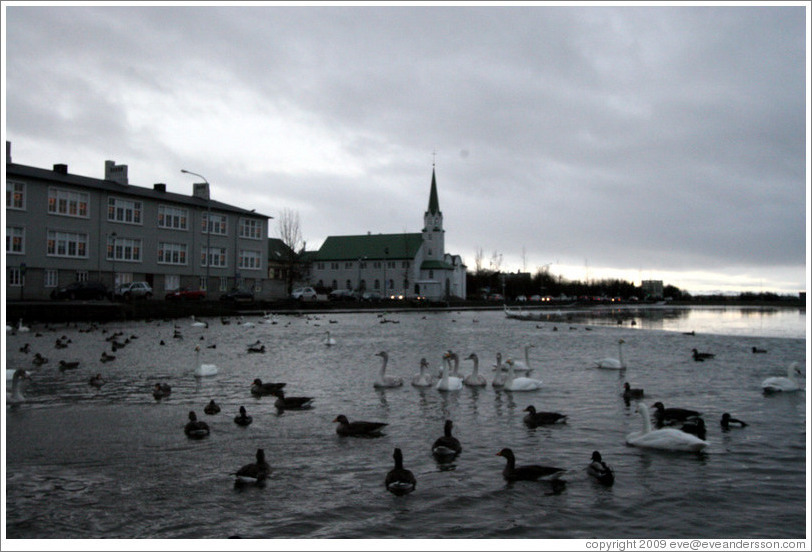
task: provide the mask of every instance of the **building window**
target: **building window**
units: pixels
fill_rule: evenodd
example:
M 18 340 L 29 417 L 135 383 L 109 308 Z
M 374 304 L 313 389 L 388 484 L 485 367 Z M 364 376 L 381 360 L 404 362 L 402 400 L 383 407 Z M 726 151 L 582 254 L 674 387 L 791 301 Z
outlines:
M 177 275 L 168 274 L 164 276 L 164 291 L 174 291 L 180 288 L 180 277 L 181 276 Z
M 142 203 L 139 201 L 126 200 L 113 197 L 108 198 L 108 213 L 107 220 L 116 222 L 132 224 L 142 224 Z
M 181 230 L 187 230 L 188 226 L 188 210 L 183 208 L 179 208 L 163 205 L 159 205 L 158 212 L 158 227 L 163 228 Z
M 339 268 L 339 263 L 334 263 L 336 262 L 332 263 L 331 264 L 331 270 L 338 270 Z
M 320 270 L 323 270 L 325 265 L 324 264 L 323 262 L 319 262 L 321 263 L 317 263 L 316 267 Z
M 403 261 L 402 264 L 402 268 L 407 269 L 410 267 L 410 262 L 408 261 Z
M 365 269 L 366 267 L 366 262 L 360 262 L 359 267 L 359 269 Z
M 336 280 L 332 280 L 331 290 L 332 289 L 337 289 L 337 282 Z
M 258 239 L 262 239 L 262 221 L 255 219 L 241 218 L 239 222 L 239 235 L 241 238 Z
M 88 272 L 86 271 L 76 271 L 75 276 L 75 281 L 80 282 L 84 282 L 88 281 Z
M 202 229 L 204 234 L 209 232 L 214 235 L 227 235 L 227 217 L 224 215 L 205 213 L 202 218 Z
M 351 280 L 347 279 L 346 281 L 346 285 L 345 289 L 352 289 L 352 287 Z
M 395 288 L 393 279 L 390 279 L 388 282 L 388 290 L 393 291 Z
M 239 269 L 261 269 L 261 254 L 259 251 L 245 250 L 240 250 L 239 261 Z
M 85 218 L 89 218 L 89 194 L 84 192 L 79 192 L 54 188 L 49 188 L 48 193 L 48 214 Z
M 74 233 L 49 230 L 47 233 L 47 255 L 58 257 L 87 258 L 88 255 L 87 250 L 88 238 L 87 234 Z
M 6 186 L 6 206 L 8 209 L 23 210 L 25 209 L 25 184 L 21 182 L 7 181 Z
M 53 287 L 58 287 L 58 270 L 52 269 L 46 269 L 44 272 L 44 287 L 48 288 Z
M 380 288 L 380 280 L 376 279 L 375 278 L 374 284 L 374 288 L 375 290 L 379 290 Z
M 141 239 L 136 239 L 116 237 L 108 237 L 107 248 L 107 260 L 114 261 L 137 262 L 141 262 Z
M 433 279 L 434 278 L 433 271 L 434 270 L 429 270 L 429 279 Z
M 187 265 L 187 245 L 185 244 L 163 242 L 159 242 L 158 247 L 158 256 L 157 263 L 162 264 Z
M 17 254 L 25 254 L 25 229 L 22 227 L 11 227 L 7 226 L 6 231 L 7 234 L 6 239 L 6 253 Z
M 219 291 L 221 292 L 225 292 L 229 290 L 228 283 L 228 279 L 226 278 L 220 278 L 219 285 Z M 236 287 L 236 283 L 235 281 L 235 285 Z
M 204 266 L 218 267 L 222 268 L 227 266 L 226 262 L 227 256 L 227 248 L 213 247 L 208 249 L 204 246 L 201 250 L 201 266 L 206 267 Z
M 8 268 L 8 285 L 12 287 L 20 287 L 24 285 L 24 277 L 21 273 L 21 270 L 18 268 Z
M 391 269 L 395 269 L 396 267 L 396 262 L 394 261 L 391 261 L 387 262 L 387 267 Z
M 378 269 L 382 268 L 381 267 L 381 262 L 377 261 L 373 263 L 373 268 Z
M 345 262 L 345 269 L 352 269 L 353 267 L 353 263 L 351 262 Z
M 199 279 L 199 289 L 203 290 L 207 290 L 207 279 L 203 276 L 202 275 Z

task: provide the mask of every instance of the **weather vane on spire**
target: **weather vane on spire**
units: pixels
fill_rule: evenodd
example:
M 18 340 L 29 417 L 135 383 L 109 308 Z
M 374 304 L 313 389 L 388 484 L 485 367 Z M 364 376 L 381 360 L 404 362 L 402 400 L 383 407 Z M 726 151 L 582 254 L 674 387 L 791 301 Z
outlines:
M 433 159 L 432 166 L 434 170 L 436 163 L 436 149 L 434 149 L 432 153 Z

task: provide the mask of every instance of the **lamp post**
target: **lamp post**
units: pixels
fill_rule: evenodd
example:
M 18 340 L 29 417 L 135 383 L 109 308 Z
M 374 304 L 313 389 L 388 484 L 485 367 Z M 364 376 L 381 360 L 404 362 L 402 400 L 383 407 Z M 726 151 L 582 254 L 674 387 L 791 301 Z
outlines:
M 110 235 L 111 241 L 111 248 L 112 246 L 111 255 L 112 281 L 112 287 L 113 295 L 115 295 L 116 287 L 116 276 L 115 267 L 116 245 L 117 233 L 113 231 Z
M 205 278 L 206 294 L 208 297 L 208 292 L 211 254 L 210 251 L 211 221 L 210 215 L 211 213 L 210 204 L 210 184 L 204 176 L 181 168 L 182 173 L 196 176 L 202 179 L 206 185 L 206 200 L 207 204 L 206 227 L 207 238 L 206 247 L 206 273 Z
M 388 299 L 387 292 L 387 285 L 386 272 L 388 260 L 389 248 L 385 246 L 384 251 L 385 255 L 384 266 L 384 274 L 383 291 L 384 299 Z

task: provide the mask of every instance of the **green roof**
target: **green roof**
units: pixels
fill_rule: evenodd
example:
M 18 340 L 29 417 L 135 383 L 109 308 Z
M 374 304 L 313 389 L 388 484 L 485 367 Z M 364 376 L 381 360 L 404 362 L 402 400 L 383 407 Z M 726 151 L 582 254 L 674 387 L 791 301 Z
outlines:
M 326 239 L 317 253 L 315 261 L 355 260 L 365 258 L 369 260 L 380 259 L 414 259 L 423 241 L 421 233 L 403 233 L 401 234 L 372 234 L 352 236 L 331 236 Z
M 432 214 L 436 214 L 440 213 L 439 202 L 436 181 L 435 172 L 433 168 L 432 175 L 432 179 L 430 192 L 430 196 L 428 208 L 428 213 Z
M 295 258 L 295 254 L 281 239 L 275 238 L 268 238 L 268 262 L 279 262 L 288 261 Z
M 454 270 L 454 266 L 448 263 L 443 261 L 431 260 L 427 260 L 422 263 L 420 269 L 423 270 Z

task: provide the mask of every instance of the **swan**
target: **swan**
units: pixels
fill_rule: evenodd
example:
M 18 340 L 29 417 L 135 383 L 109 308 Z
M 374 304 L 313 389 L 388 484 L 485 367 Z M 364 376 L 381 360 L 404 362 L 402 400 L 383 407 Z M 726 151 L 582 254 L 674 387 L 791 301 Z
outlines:
M 385 488 L 397 496 L 401 496 L 409 493 L 415 490 L 416 486 L 416 479 L 411 471 L 403 467 L 403 456 L 400 448 L 395 448 L 393 455 L 395 464 L 393 469 L 388 472 L 385 479 Z
M 508 370 L 508 376 L 503 388 L 508 391 L 531 391 L 539 389 L 542 385 L 542 380 L 525 377 L 516 377 L 514 371 L 514 362 L 511 358 L 507 360 Z
M 436 385 L 436 389 L 440 391 L 457 391 L 463 388 L 462 378 L 449 375 L 450 365 L 450 358 L 447 352 L 443 360 L 442 373 L 441 378 Z
M 378 379 L 373 384 L 375 388 L 391 388 L 403 386 L 403 382 L 402 378 L 393 376 L 387 376 L 385 373 L 388 362 L 388 353 L 385 351 L 381 351 L 374 355 L 382 357 L 382 363 Z
M 189 438 L 202 438 L 209 435 L 210 431 L 208 424 L 202 421 L 197 420 L 196 414 L 194 411 L 190 411 L 188 415 L 189 422 L 185 425 L 184 432 Z
M 460 365 L 459 357 L 457 354 L 450 350 L 443 354 L 444 362 L 448 362 L 449 366 L 449 374 L 451 377 L 455 377 L 459 378 L 459 363 Z M 441 367 L 438 373 L 438 377 L 442 377 L 443 367 Z M 452 359 L 454 362 L 453 367 L 451 364 Z
M 530 428 L 534 428 L 540 425 L 544 425 L 560 423 L 566 423 L 567 416 L 563 414 L 555 412 L 537 412 L 533 405 L 529 405 L 523 410 L 529 413 L 523 418 L 523 422 Z
M 800 386 L 795 376 L 800 376 L 802 375 L 797 362 L 792 362 L 788 368 L 786 377 L 769 377 L 762 382 L 762 388 L 765 393 L 780 392 L 790 392 L 799 390 Z
M 614 482 L 614 474 L 612 468 L 605 463 L 602 459 L 602 457 L 599 451 L 593 451 L 591 459 L 593 460 L 587 467 L 587 473 L 601 483 L 605 485 L 612 485 Z
M 708 446 L 707 442 L 695 436 L 674 428 L 665 428 L 652 430 L 648 409 L 644 403 L 638 403 L 637 410 L 640 414 L 643 421 L 643 431 L 630 433 L 626 438 L 626 444 L 638 447 L 677 451 L 686 451 L 697 452 Z
M 612 369 L 625 369 L 626 365 L 623 358 L 622 349 L 622 345 L 626 342 L 622 339 L 618 339 L 618 359 L 609 357 L 593 361 L 597 364 L 597 368 Z
M 7 383 L 12 382 L 16 372 L 21 369 L 6 369 L 6 379 Z M 25 374 L 26 378 L 30 376 L 30 372 L 23 370 Z
M 428 372 L 428 362 L 425 358 L 421 358 L 420 365 L 420 373 L 412 378 L 412 385 L 416 387 L 431 387 L 433 384 L 433 378 Z
M 238 325 L 243 326 L 241 327 L 251 328 L 255 327 L 255 323 L 248 321 L 244 321 L 242 316 L 240 316 L 239 319 Z
M 262 484 L 271 472 L 271 469 L 265 458 L 264 449 L 257 449 L 256 456 L 256 463 L 247 464 L 239 469 L 234 475 L 236 476 L 235 485 L 246 484 Z
M 503 471 L 503 477 L 509 482 L 522 480 L 529 481 L 535 481 L 540 479 L 551 480 L 558 479 L 566 470 L 554 467 L 535 465 L 528 465 L 516 467 L 514 452 L 509 448 L 504 448 L 495 455 L 506 458 L 507 463 Z
M 12 404 L 19 404 L 25 402 L 26 398 L 23 393 L 23 380 L 30 379 L 27 372 L 22 369 L 18 369 L 13 372 L 11 396 L 8 400 Z
M 336 341 L 335 339 L 331 337 L 330 331 L 326 331 L 326 336 L 325 345 L 327 346 L 331 346 L 336 345 Z
M 206 322 L 196 321 L 195 316 L 191 314 L 191 322 L 192 320 L 191 326 L 194 327 L 208 328 L 208 323 Z
M 199 358 L 200 356 L 200 347 L 196 345 L 195 349 L 196 357 L 195 356 L 194 377 L 203 377 L 214 376 L 219 372 L 218 367 L 214 364 L 200 364 Z
M 444 461 L 450 460 L 461 452 L 462 448 L 458 439 L 452 435 L 453 422 L 450 420 L 446 420 L 444 426 L 444 435 L 436 439 L 432 446 L 432 454 L 437 460 Z
M 233 419 L 235 423 L 241 426 L 249 426 L 252 422 L 252 416 L 248 416 L 246 410 L 244 406 L 240 406 L 239 410 L 239 414 Z
M 17 326 L 16 331 L 20 333 L 30 332 L 30 328 L 26 326 L 23 325 L 23 321 L 21 317 L 18 321 L 18 325 Z
M 530 365 L 529 356 L 529 350 L 535 347 L 533 344 L 524 346 L 524 361 L 518 360 L 513 360 L 513 366 L 514 372 L 519 373 L 523 373 L 528 376 L 533 369 Z M 509 362 L 512 359 L 508 359 Z M 505 366 L 503 369 L 507 369 Z
M 387 423 L 377 422 L 359 421 L 349 422 L 346 416 L 342 414 L 336 417 L 332 422 L 340 424 L 336 428 L 336 433 L 341 436 L 362 436 L 364 437 L 379 436 L 383 428 L 388 425 Z
M 204 413 L 208 415 L 214 415 L 220 412 L 221 410 L 220 406 L 215 403 L 214 399 L 211 399 L 209 403 L 204 407 Z
M 746 427 L 748 424 L 743 421 L 738 419 L 732 418 L 730 414 L 726 412 L 727 413 L 723 413 L 722 418 L 720 423 L 723 430 L 726 431 L 735 425 L 737 425 L 742 428 Z
M 496 364 L 493 365 L 493 370 L 497 372 L 503 371 L 507 370 L 506 366 L 502 363 L 502 356 L 501 352 L 497 352 L 496 357 Z
M 473 361 L 473 370 L 471 374 L 463 379 L 463 384 L 472 387 L 482 387 L 487 386 L 487 381 L 483 376 L 479 374 L 479 364 L 478 357 L 475 353 L 472 353 L 466 358 Z

